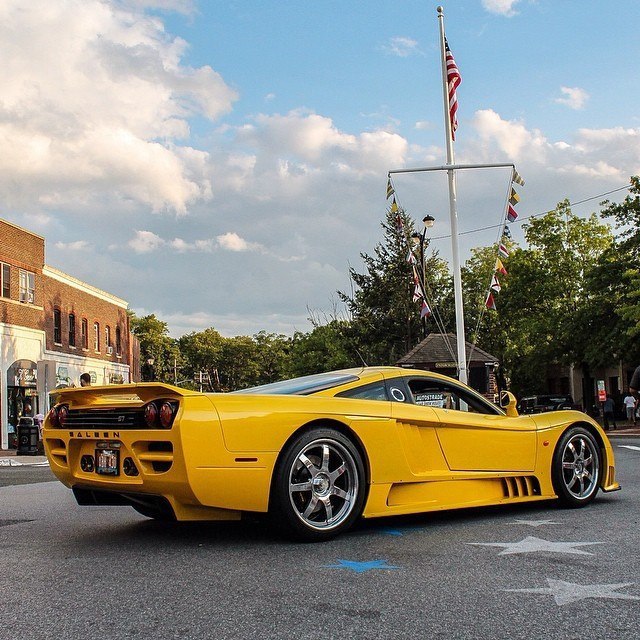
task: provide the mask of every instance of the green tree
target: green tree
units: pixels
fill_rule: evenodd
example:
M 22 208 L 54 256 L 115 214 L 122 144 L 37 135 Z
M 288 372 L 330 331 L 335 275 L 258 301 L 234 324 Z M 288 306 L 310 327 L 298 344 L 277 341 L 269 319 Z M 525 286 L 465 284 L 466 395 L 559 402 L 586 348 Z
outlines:
M 418 304 L 412 301 L 414 286 L 412 268 L 407 259 L 409 251 L 409 239 L 414 232 L 413 220 L 401 209 L 397 214 L 389 211 L 382 223 L 383 241 L 375 247 L 373 255 L 360 254 L 367 272 L 361 274 L 351 267 L 350 276 L 355 288 L 352 294 L 338 293 L 350 313 L 350 323 L 345 327 L 348 340 L 369 364 L 393 364 L 413 347 L 423 337 Z M 445 263 L 433 253 L 425 258 L 425 272 L 427 276 L 427 290 L 432 308 L 440 314 L 447 315 L 446 303 L 450 287 Z M 402 232 L 398 227 L 398 219 L 402 221 Z
M 220 363 L 218 371 L 222 391 L 231 391 L 257 385 L 260 380 L 260 372 L 258 360 L 258 349 L 255 341 L 250 336 L 237 336 L 223 339 Z
M 218 369 L 222 360 L 223 347 L 225 339 L 213 328 L 208 328 L 200 332 L 192 332 L 183 336 L 179 340 L 179 346 L 183 359 L 184 365 L 181 370 L 182 377 L 189 379 L 192 383 L 185 385 L 191 388 L 199 388 L 199 381 L 202 373 L 207 384 L 214 388 L 218 380 Z
M 289 374 L 294 377 L 356 366 L 362 363 L 357 353 L 357 348 L 353 343 L 351 337 L 351 323 L 343 320 L 333 320 L 324 325 L 318 325 L 311 331 L 306 333 L 296 332 L 291 343 L 291 355 L 289 363 Z
M 143 380 L 156 380 L 170 383 L 174 383 L 174 367 L 181 359 L 177 341 L 169 336 L 168 325 L 152 314 L 139 318 L 131 313 L 130 324 L 132 332 L 138 339 L 140 343 L 140 349 L 141 371 Z
M 503 334 L 505 338 L 504 366 L 510 374 L 513 388 L 516 393 L 545 391 L 547 365 L 552 363 L 565 364 L 584 364 L 584 345 L 580 342 L 583 337 L 576 335 L 576 320 L 589 295 L 587 277 L 592 267 L 611 245 L 613 239 L 610 227 L 599 222 L 595 213 L 585 219 L 573 214 L 567 200 L 558 204 L 557 208 L 530 222 L 524 229 L 528 248 L 515 250 L 505 263 L 509 273 L 499 297 L 499 309 Z
M 258 375 L 257 384 L 265 384 L 284 379 L 289 369 L 291 345 L 292 340 L 288 337 L 281 334 L 269 333 L 265 331 L 261 331 L 253 336 L 256 347 L 256 361 L 258 369 Z

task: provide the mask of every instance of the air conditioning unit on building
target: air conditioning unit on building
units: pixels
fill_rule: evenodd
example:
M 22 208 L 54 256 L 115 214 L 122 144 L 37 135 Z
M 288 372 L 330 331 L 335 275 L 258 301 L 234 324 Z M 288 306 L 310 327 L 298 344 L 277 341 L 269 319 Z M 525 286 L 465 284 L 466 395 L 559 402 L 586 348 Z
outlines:
M 106 352 L 108 355 L 112 355 L 113 353 L 113 347 L 111 346 L 107 346 L 106 351 Z

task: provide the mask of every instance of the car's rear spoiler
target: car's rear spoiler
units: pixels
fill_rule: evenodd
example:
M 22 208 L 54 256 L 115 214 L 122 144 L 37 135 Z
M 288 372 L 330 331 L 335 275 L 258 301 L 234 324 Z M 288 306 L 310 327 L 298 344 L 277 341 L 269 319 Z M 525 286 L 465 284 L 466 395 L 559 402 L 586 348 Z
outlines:
M 198 392 L 162 383 L 151 382 L 131 384 L 82 387 L 73 387 L 53 390 L 49 394 L 52 400 L 52 404 L 64 403 L 71 407 L 75 406 L 104 405 L 134 406 L 141 405 L 156 398 L 177 398 L 198 395 L 202 395 Z

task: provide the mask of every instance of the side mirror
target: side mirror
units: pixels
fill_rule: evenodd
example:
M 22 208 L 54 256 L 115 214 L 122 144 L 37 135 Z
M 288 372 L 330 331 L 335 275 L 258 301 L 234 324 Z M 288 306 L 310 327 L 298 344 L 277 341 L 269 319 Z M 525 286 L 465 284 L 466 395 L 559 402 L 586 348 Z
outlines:
M 502 391 L 500 395 L 500 405 L 505 411 L 508 417 L 518 417 L 518 412 L 516 407 L 517 401 L 514 395 L 510 392 L 506 391 Z

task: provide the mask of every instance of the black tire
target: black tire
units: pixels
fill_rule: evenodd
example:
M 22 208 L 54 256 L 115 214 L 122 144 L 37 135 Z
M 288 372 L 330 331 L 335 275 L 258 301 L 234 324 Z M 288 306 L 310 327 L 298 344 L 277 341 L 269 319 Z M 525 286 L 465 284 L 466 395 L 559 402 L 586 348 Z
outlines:
M 575 426 L 568 429 L 561 437 L 554 453 L 552 464 L 552 480 L 554 489 L 562 506 L 574 508 L 586 506 L 595 498 L 599 488 L 602 475 L 602 462 L 600 448 L 593 435 L 585 427 Z
M 317 542 L 327 540 L 349 529 L 362 513 L 366 493 L 364 465 L 360 454 L 352 441 L 336 430 L 329 428 L 315 428 L 302 434 L 289 444 L 276 468 L 272 487 L 271 514 L 277 526 L 290 537 L 309 542 Z

